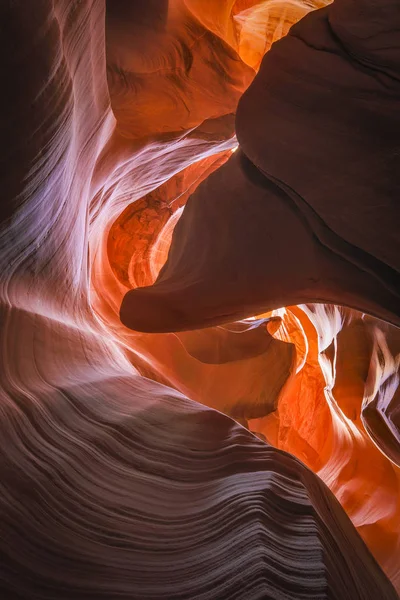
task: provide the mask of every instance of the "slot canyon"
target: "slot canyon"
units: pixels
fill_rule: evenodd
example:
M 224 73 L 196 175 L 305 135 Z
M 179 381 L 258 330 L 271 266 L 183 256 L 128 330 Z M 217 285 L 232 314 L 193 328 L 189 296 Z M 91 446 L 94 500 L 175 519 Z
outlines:
M 395 600 L 400 594 L 400 123 L 400 0 L 145 0 L 1 0 L 0 11 L 2 78 L 1 107 L 0 308 L 0 599 L 15 600 Z

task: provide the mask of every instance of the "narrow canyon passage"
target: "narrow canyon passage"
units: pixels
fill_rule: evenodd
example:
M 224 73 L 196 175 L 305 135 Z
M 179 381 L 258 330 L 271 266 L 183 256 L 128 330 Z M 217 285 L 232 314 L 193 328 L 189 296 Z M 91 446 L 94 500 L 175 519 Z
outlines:
M 225 600 L 396 599 L 400 590 L 399 208 L 396 193 L 399 188 L 400 9 L 396 0 L 337 0 L 333 3 L 297 0 L 37 0 L 33 3 L 7 0 L 0 7 L 1 46 L 3 62 L 0 239 L 0 594 L 5 600 L 106 599 Z

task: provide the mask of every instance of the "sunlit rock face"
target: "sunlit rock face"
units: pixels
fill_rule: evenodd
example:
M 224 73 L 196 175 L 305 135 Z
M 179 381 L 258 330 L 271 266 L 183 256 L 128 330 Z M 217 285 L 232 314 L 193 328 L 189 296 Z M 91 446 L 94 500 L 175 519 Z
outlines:
M 400 423 L 398 385 L 400 335 L 396 323 L 396 264 L 395 211 L 384 194 L 374 237 L 345 220 L 335 234 L 372 256 L 364 270 L 377 281 L 374 287 L 359 274 L 360 261 L 344 274 L 324 248 L 337 256 L 339 246 L 323 235 L 311 237 L 287 202 L 288 189 L 279 187 L 279 174 L 265 186 L 267 169 L 244 152 L 251 146 L 258 160 L 257 132 L 267 137 L 271 114 L 256 114 L 241 130 L 235 117 L 239 100 L 243 116 L 265 72 L 255 73 L 285 47 L 271 44 L 285 36 L 292 25 L 323 3 L 182 0 L 137 2 L 133 0 L 17 1 L 1 4 L 3 80 L 2 103 L 2 190 L 0 242 L 0 407 L 0 592 L 4 599 L 262 599 L 395 599 L 400 588 Z M 157 333 L 141 333 L 120 323 L 120 306 L 127 291 L 167 279 L 171 273 L 167 320 L 141 304 L 140 313 Z M 301 283 L 295 267 L 303 256 L 305 264 L 339 273 L 336 298 L 293 297 L 290 277 L 281 278 L 283 267 Z M 364 39 L 362 74 L 376 54 L 375 38 L 357 32 L 357 2 L 337 1 L 331 22 L 353 53 L 355 40 Z M 375 76 L 393 102 L 398 99 L 396 39 L 389 37 Z M 295 114 L 287 131 L 286 170 L 299 174 L 300 149 L 293 144 L 302 123 Z M 258 289 L 250 275 L 275 276 L 273 304 L 260 297 L 249 305 L 249 293 Z M 396 27 L 395 3 L 387 1 L 375 22 L 385 26 L 391 14 L 389 32 Z M 181 293 L 194 283 L 204 290 L 213 276 L 210 294 Z M 372 108 L 398 132 L 395 116 L 380 112 L 378 100 Z M 340 308 L 344 280 L 349 291 L 348 308 Z M 306 70 L 301 54 L 290 50 L 289 58 Z M 275 138 L 265 159 L 278 160 Z M 265 197 L 270 200 L 269 222 L 264 225 Z M 301 96 L 302 77 L 293 89 L 293 99 Z M 377 273 L 375 261 L 387 262 L 388 270 Z M 361 225 L 378 213 L 358 214 Z M 333 229 L 338 215 L 329 208 Z M 317 115 L 324 125 L 322 102 Z M 334 168 L 335 186 L 342 181 Z

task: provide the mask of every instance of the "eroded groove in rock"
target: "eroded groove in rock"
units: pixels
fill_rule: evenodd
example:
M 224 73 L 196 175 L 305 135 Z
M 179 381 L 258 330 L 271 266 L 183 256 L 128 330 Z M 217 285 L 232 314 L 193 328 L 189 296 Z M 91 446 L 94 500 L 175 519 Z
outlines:
M 183 206 L 229 171 L 224 167 L 246 163 L 234 136 L 234 116 L 239 98 L 255 75 L 265 51 L 313 6 L 289 2 L 207 2 L 172 0 L 168 3 L 89 0 L 38 0 L 33 5 L 19 0 L 4 2 L 0 9 L 5 88 L 2 94 L 2 190 L 0 246 L 0 593 L 6 600 L 105 599 L 312 599 L 396 599 L 399 580 L 398 395 L 398 336 L 394 327 L 338 307 L 311 305 L 281 309 L 245 320 L 195 331 L 148 335 L 127 329 L 118 319 L 123 294 L 137 285 L 151 285 L 164 264 L 173 233 L 183 229 Z M 261 270 L 282 268 L 272 256 L 261 258 L 254 252 Z M 252 206 L 241 206 L 242 227 L 251 212 L 257 219 L 258 199 L 255 193 Z M 194 220 L 208 237 L 216 222 Z M 220 196 L 220 208 L 228 217 L 231 198 Z M 244 281 L 239 244 L 235 270 Z M 217 257 L 228 231 L 218 231 Z M 285 233 L 290 237 L 291 218 L 298 218 L 290 208 Z M 202 267 L 213 269 L 205 248 Z M 228 234 L 241 236 L 234 222 Z M 250 166 L 255 191 L 259 180 Z

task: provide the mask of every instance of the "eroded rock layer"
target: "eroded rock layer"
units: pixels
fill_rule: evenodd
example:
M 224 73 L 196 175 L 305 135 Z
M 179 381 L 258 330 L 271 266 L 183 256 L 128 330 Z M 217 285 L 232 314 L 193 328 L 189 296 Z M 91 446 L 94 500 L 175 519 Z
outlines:
M 212 196 L 200 207 L 209 211 L 207 219 L 194 213 L 193 224 L 205 234 L 189 275 L 194 276 L 199 264 L 209 275 L 214 267 L 208 253 L 219 234 L 212 259 L 224 254 L 236 235 L 236 254 L 226 263 L 228 272 L 248 277 L 240 268 L 244 241 L 254 250 L 254 269 L 279 269 L 277 257 L 258 254 L 256 237 L 246 236 L 245 222 L 252 213 L 261 229 L 259 174 L 239 149 L 234 135 L 236 107 L 272 44 L 308 11 L 321 5 L 283 2 L 171 0 L 167 2 L 38 0 L 34 3 L 4 1 L 0 8 L 4 89 L 2 93 L 2 192 L 0 236 L 0 597 L 19 600 L 146 598 L 150 599 L 395 599 L 400 585 L 399 405 L 398 401 L 399 329 L 370 316 L 330 304 L 306 304 L 284 308 L 284 297 L 272 307 L 257 304 L 249 320 L 189 324 L 203 329 L 151 335 L 128 329 L 118 320 L 121 302 L 128 289 L 152 285 L 165 263 L 172 236 L 184 230 L 191 204 L 235 165 L 235 173 L 249 178 L 255 193 L 239 206 L 242 223 L 216 233 Z M 298 218 L 271 182 L 277 215 L 283 205 L 281 240 Z M 229 225 L 234 192 L 217 198 Z M 223 276 L 214 279 L 222 294 Z M 225 188 L 236 184 L 228 175 Z M 232 287 L 231 305 L 239 285 Z

